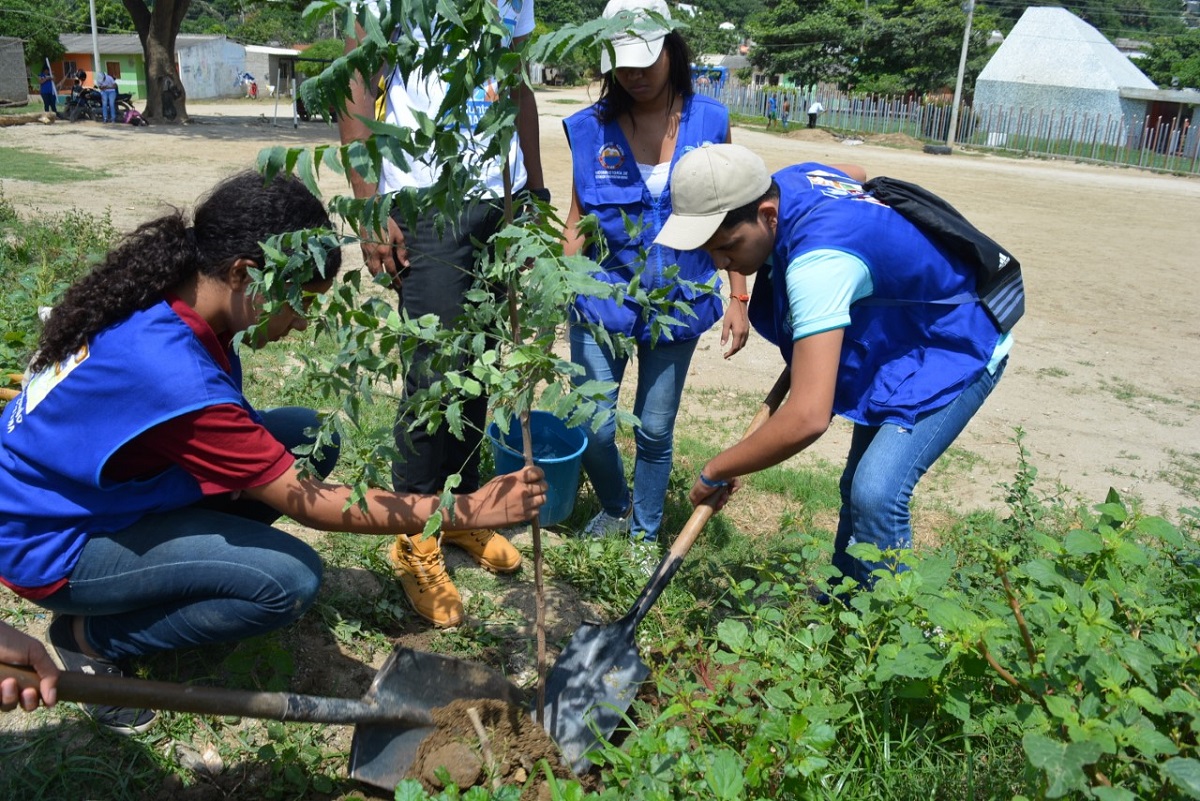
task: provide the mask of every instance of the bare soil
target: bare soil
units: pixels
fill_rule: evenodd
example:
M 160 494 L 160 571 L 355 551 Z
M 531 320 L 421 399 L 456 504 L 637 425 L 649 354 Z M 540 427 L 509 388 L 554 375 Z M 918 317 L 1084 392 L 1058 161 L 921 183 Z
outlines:
M 1004 380 L 956 444 L 953 459 L 918 489 L 918 525 L 932 525 L 941 507 L 957 510 L 1002 507 L 1000 482 L 1011 480 L 1017 459 L 1013 433 L 1019 428 L 1044 486 L 1061 484 L 1068 497 L 1098 504 L 1111 486 L 1153 511 L 1175 517 L 1180 506 L 1200 506 L 1200 345 L 1197 214 L 1200 204 L 1200 180 L 1060 161 L 1005 158 L 958 150 L 951 157 L 924 154 L 920 142 L 900 135 L 843 139 L 825 130 L 794 129 L 784 134 L 739 126 L 732 138 L 756 150 L 774 170 L 799 161 L 862 164 L 870 175 L 892 175 L 920 183 L 946 197 L 981 228 L 1014 251 L 1024 264 L 1029 303 Z M 92 123 L 32 124 L 0 128 L 0 146 L 44 152 L 97 169 L 97 177 L 57 187 L 0 178 L 3 194 L 20 209 L 51 211 L 76 206 L 95 212 L 107 209 L 117 227 L 126 230 L 172 206 L 190 206 L 212 185 L 235 170 L 251 168 L 260 149 L 276 145 L 308 147 L 337 142 L 337 130 L 317 121 L 292 125 L 289 107 L 267 100 L 188 104 L 195 122 L 186 126 L 140 128 Z M 725 361 L 717 329 L 704 335 L 692 365 L 682 414 L 701 420 L 719 416 L 725 444 L 736 440 L 746 423 L 713 401 L 748 391 L 765 395 L 783 365 L 775 349 L 754 336 L 744 351 Z M 376 653 L 369 665 L 337 643 L 324 625 L 301 623 L 295 691 L 358 696 L 386 654 Z M 559 121 L 589 101 L 585 89 L 547 89 L 538 92 L 543 163 L 556 205 L 565 210 L 570 190 L 570 157 Z M 525 572 L 504 585 L 496 606 L 518 610 L 499 639 L 532 641 L 532 577 Z M 551 590 L 549 643 L 560 642 L 587 612 L 569 587 Z M 796 461 L 843 458 L 850 428 L 837 421 L 825 437 Z M 328 579 L 376 596 L 378 579 L 364 571 L 331 571 Z M 402 622 L 388 638 L 419 649 L 431 634 L 427 629 Z M 523 645 L 500 657 L 514 674 L 528 678 L 534 666 L 514 663 L 530 650 Z M 738 509 L 735 501 L 725 512 L 735 520 L 779 516 L 776 509 Z M 321 177 L 326 196 L 346 193 L 342 177 L 332 174 Z M 0 732 L 20 731 L 25 716 L 8 715 L 0 723 Z M 451 741 L 479 743 L 473 729 L 450 734 Z M 161 797 L 185 797 L 169 780 Z M 469 569 L 460 555 L 451 553 L 452 570 Z M 349 728 L 336 736 L 348 747 Z M 40 635 L 44 620 L 28 627 Z

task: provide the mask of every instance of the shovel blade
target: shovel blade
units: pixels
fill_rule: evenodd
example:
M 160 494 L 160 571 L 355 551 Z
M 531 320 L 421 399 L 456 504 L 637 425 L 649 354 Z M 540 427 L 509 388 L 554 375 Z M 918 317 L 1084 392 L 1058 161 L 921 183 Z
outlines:
M 410 706 L 432 711 L 457 700 L 495 699 L 520 708 L 526 700 L 521 691 L 500 673 L 483 665 L 442 655 L 416 651 L 401 647 L 392 653 L 376 675 L 365 697 L 383 706 Z M 386 722 L 356 725 L 351 747 L 350 775 L 358 781 L 392 791 L 409 771 L 422 741 L 437 729 L 431 726 L 414 726 Z
M 547 679 L 543 726 L 560 749 L 567 762 L 577 775 L 584 773 L 593 764 L 585 757 L 610 736 L 620 723 L 642 684 L 649 674 L 649 668 L 641 661 L 634 639 L 635 620 L 628 616 L 613 624 L 603 625 L 584 622 L 557 659 Z

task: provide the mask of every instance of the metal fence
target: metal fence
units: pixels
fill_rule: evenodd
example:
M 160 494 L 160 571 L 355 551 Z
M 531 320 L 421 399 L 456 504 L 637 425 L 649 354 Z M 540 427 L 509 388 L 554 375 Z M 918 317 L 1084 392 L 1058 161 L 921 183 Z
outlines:
M 1002 106 L 972 107 L 964 103 L 960 109 L 955 140 L 958 145 L 979 149 L 1015 152 L 1028 155 L 1126 166 L 1161 172 L 1200 175 L 1200 126 L 1180 117 L 1114 116 Z M 785 100 L 790 104 L 789 129 L 808 125 L 806 110 L 815 96 L 825 108 L 818 119 L 818 126 L 853 135 L 902 133 L 930 143 L 946 143 L 950 130 L 951 102 L 872 95 L 850 95 L 827 86 L 787 88 L 741 85 L 697 86 L 697 92 L 721 101 L 735 115 L 765 118 L 767 97 L 774 94 L 781 109 Z

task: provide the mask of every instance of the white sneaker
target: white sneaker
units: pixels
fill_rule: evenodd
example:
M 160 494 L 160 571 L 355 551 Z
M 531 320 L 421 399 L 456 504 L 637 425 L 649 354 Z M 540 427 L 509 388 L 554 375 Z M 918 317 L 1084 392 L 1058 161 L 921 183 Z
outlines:
M 618 535 L 628 535 L 630 528 L 629 516 L 613 516 L 602 510 L 586 524 L 580 533 L 581 537 L 598 539 Z

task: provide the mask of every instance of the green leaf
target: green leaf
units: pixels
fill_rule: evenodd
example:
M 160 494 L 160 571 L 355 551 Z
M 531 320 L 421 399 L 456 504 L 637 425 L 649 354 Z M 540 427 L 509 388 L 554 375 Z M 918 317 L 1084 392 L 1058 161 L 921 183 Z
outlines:
M 1164 710 L 1163 702 L 1157 697 L 1144 688 L 1140 687 L 1134 687 L 1128 693 L 1129 697 L 1143 709 L 1151 714 L 1158 715 L 1162 714 Z
M 737 754 L 727 749 L 722 749 L 715 754 L 709 765 L 705 778 L 716 799 L 739 799 L 743 796 L 745 780 L 743 763 Z
M 1073 722 L 1078 721 L 1078 716 L 1073 701 L 1069 698 L 1057 695 L 1051 695 L 1044 698 L 1047 710 L 1060 721 Z
M 1022 742 L 1026 756 L 1030 764 L 1044 772 L 1049 784 L 1046 794 L 1047 798 L 1058 798 L 1073 790 L 1084 790 L 1089 784 L 1083 767 L 1097 761 L 1102 754 L 1101 746 L 1089 741 L 1063 743 L 1035 732 L 1030 732 L 1023 737 Z
M 726 619 L 717 626 L 717 638 L 726 648 L 736 653 L 743 652 L 747 647 L 749 631 L 747 625 L 741 621 Z
M 1094 532 L 1081 530 L 1076 530 L 1069 532 L 1064 541 L 1064 548 L 1067 553 L 1074 556 L 1081 556 L 1101 553 L 1104 547 L 1102 538 Z
M 1177 757 L 1165 761 L 1160 766 L 1160 771 L 1170 782 L 1174 786 L 1192 798 L 1200 799 L 1200 761 L 1193 758 Z

